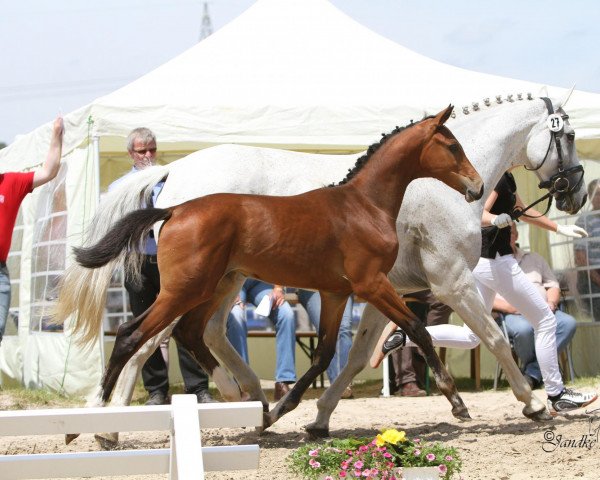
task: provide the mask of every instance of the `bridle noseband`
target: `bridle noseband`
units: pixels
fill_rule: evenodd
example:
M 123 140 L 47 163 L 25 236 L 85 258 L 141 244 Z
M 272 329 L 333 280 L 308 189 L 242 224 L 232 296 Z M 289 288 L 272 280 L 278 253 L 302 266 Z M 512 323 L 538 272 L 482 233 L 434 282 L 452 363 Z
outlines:
M 547 108 L 549 115 L 549 123 L 548 127 L 551 133 L 550 140 L 545 156 L 539 165 L 535 168 L 524 168 L 530 171 L 537 171 L 543 166 L 549 156 L 553 142 L 556 146 L 558 161 L 558 172 L 545 181 L 540 182 L 538 186 L 541 189 L 548 189 L 548 192 L 542 197 L 523 209 L 515 208 L 512 215 L 513 219 L 517 219 L 532 207 L 548 198 L 548 204 L 546 210 L 542 215 L 543 216 L 549 211 L 554 193 L 560 198 L 568 194 L 578 191 L 581 187 L 583 181 L 584 171 L 583 166 L 579 165 L 565 169 L 563 167 L 563 159 L 561 139 L 564 133 L 564 120 L 570 118 L 565 114 L 561 115 L 555 114 L 551 100 L 547 97 L 541 97 Z M 572 187 L 568 177 L 581 171 L 578 181 Z

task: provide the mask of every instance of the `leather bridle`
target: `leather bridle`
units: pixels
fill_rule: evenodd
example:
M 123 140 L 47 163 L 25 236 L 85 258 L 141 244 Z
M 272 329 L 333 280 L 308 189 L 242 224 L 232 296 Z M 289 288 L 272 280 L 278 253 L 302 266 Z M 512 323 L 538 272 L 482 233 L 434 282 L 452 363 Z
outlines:
M 579 191 L 583 183 L 584 171 L 583 166 L 579 165 L 564 169 L 561 139 L 564 133 L 564 122 L 559 130 L 550 129 L 550 141 L 545 156 L 539 165 L 535 168 L 524 168 L 530 171 L 535 171 L 540 169 L 544 164 L 549 156 L 553 143 L 556 147 L 558 158 L 558 172 L 545 181 L 541 181 L 537 187 L 549 190 L 546 194 L 531 204 L 524 208 L 520 208 L 516 207 L 511 215 L 512 219 L 517 219 L 523 215 L 528 216 L 524 212 L 548 198 L 548 204 L 546 209 L 542 216 L 548 212 L 551 206 L 553 195 L 557 194 L 558 199 L 567 195 Z M 551 100 L 546 97 L 541 97 L 547 108 L 549 115 L 554 115 L 554 109 Z M 580 172 L 581 172 L 577 181 L 572 186 L 569 177 Z M 568 115 L 564 114 L 561 117 L 563 121 L 569 119 Z

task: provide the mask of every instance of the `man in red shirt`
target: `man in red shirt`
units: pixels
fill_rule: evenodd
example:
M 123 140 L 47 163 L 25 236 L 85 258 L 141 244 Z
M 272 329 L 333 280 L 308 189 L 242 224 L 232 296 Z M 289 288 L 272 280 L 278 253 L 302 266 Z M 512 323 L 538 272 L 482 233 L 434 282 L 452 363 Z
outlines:
M 59 169 L 62 150 L 62 143 L 64 128 L 63 119 L 59 116 L 54 122 L 51 142 L 47 158 L 43 165 L 34 171 L 25 173 L 17 172 L 10 172 L 0 173 L 0 344 L 4 333 L 10 304 L 10 280 L 6 262 L 10 248 L 13 231 L 19 207 L 24 197 L 35 188 L 44 184 L 55 178 Z

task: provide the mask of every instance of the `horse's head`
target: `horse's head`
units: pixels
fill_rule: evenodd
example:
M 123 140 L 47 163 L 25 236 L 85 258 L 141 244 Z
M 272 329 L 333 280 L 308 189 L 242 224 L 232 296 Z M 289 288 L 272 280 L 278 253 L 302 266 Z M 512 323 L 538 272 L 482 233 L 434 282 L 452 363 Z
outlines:
M 450 105 L 435 116 L 422 122 L 424 128 L 428 129 L 429 133 L 420 155 L 420 174 L 424 177 L 432 177 L 438 179 L 465 196 L 468 203 L 477 200 L 482 197 L 484 186 L 481 177 L 467 158 L 461 145 L 448 128 L 444 124 L 452 112 L 454 106 Z
M 575 133 L 568 120 L 568 116 L 562 108 L 568 97 L 558 102 L 542 97 L 546 107 L 540 120 L 530 133 L 527 146 L 527 169 L 534 170 L 540 180 L 539 187 L 548 189 L 555 199 L 558 210 L 574 214 L 586 203 L 586 197 L 583 167 L 579 161 L 575 145 Z

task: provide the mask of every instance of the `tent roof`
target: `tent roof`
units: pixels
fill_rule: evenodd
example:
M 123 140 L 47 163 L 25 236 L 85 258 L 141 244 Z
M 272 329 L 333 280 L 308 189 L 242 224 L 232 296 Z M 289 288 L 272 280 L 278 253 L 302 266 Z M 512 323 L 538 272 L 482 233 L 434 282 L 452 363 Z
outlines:
M 123 139 L 132 128 L 142 125 L 152 128 L 159 138 L 161 150 L 191 150 L 210 145 L 230 142 L 309 150 L 341 151 L 362 149 L 395 126 L 440 110 L 451 103 L 459 107 L 493 96 L 530 92 L 537 95 L 543 85 L 534 83 L 474 72 L 438 62 L 418 54 L 371 31 L 341 12 L 326 0 L 258 0 L 251 8 L 213 35 L 141 78 L 77 111 L 68 121 L 67 128 L 78 129 L 73 142 L 88 132 L 81 124 L 91 113 L 102 151 L 123 151 Z M 595 139 L 585 147 L 600 159 L 600 95 L 576 91 L 569 102 L 568 109 L 579 139 Z M 560 98 L 566 93 L 565 89 L 549 87 L 549 95 Z
M 238 142 L 301 148 L 361 148 L 377 139 L 380 133 L 427 114 L 435 113 L 451 103 L 460 107 L 490 96 L 532 92 L 537 95 L 542 85 L 465 70 L 438 62 L 418 54 L 371 31 L 341 12 L 326 0 L 260 0 L 243 14 L 207 39 L 138 80 L 93 103 L 101 133 L 122 134 L 139 124 L 156 123 L 161 143 L 192 140 L 204 143 Z M 578 92 L 570 105 L 590 103 L 600 106 L 600 96 Z M 600 137 L 600 115 L 591 133 Z M 564 95 L 564 89 L 549 89 L 555 97 Z M 132 118 L 125 127 L 123 117 Z

